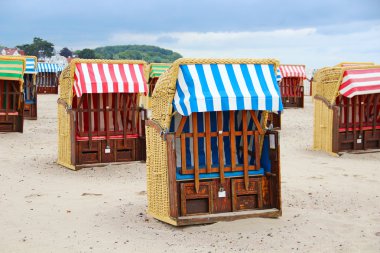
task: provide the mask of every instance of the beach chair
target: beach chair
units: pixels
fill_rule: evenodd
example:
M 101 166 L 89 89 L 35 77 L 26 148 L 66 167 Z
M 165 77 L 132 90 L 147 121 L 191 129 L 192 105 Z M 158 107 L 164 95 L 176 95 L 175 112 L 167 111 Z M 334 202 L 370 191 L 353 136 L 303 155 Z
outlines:
M 37 91 L 36 86 L 37 64 L 37 58 L 34 56 L 25 56 L 26 62 L 26 68 L 24 74 L 24 114 L 23 112 L 24 119 L 35 120 L 37 119 Z
M 0 56 L 0 132 L 23 132 L 23 114 L 24 102 L 23 91 L 24 73 L 26 65 L 25 58 L 21 57 L 5 56 Z
M 146 121 L 147 147 L 147 179 L 148 213 L 157 219 L 176 226 L 209 223 L 253 217 L 277 217 L 281 215 L 280 158 L 279 141 L 279 132 L 265 129 L 269 112 L 282 110 L 282 105 L 279 88 L 276 83 L 275 71 L 279 61 L 268 59 L 178 59 L 159 79 L 152 95 L 152 118 Z
M 140 106 L 144 108 L 149 109 L 151 106 L 151 97 L 158 79 L 162 73 L 163 73 L 172 65 L 168 63 L 150 63 L 146 68 L 145 74 L 148 86 L 148 93 L 145 95 L 140 96 Z
M 306 78 L 305 69 L 305 65 L 299 65 L 286 64 L 280 65 L 280 69 L 282 78 L 280 84 L 279 82 L 281 92 L 282 100 L 284 107 L 287 108 L 293 107 L 298 108 L 304 108 L 304 89 L 303 82 Z
M 144 124 L 145 112 L 138 105 L 140 93 L 147 93 L 147 86 L 144 75 L 145 62 L 141 61 L 109 60 L 92 60 L 74 59 L 62 72 L 60 80 L 60 93 L 58 103 L 59 132 L 58 163 L 74 170 L 86 167 L 100 166 L 112 163 L 118 163 L 141 160 L 145 159 L 145 129 Z
M 60 65 L 51 63 L 39 62 L 38 61 L 38 65 L 37 72 L 38 70 L 37 81 L 37 93 L 42 94 L 58 94 L 59 77 L 62 71 L 62 67 Z
M 315 89 L 314 102 L 315 109 L 314 116 L 314 149 L 321 150 L 331 153 L 338 153 L 346 151 L 362 152 L 365 150 L 380 149 L 380 65 L 375 65 L 372 63 L 343 63 L 336 66 L 324 68 L 317 71 L 314 76 L 314 85 Z

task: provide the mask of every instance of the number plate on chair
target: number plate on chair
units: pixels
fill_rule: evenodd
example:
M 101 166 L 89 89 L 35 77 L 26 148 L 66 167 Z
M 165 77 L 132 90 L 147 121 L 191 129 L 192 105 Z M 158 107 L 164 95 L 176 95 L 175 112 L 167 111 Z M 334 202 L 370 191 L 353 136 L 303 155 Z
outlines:
M 357 143 L 359 144 L 362 143 L 362 139 L 357 139 Z
M 223 198 L 226 197 L 226 191 L 222 190 L 224 191 L 218 191 L 218 196 L 219 198 Z
M 112 151 L 111 150 L 110 148 L 105 148 L 105 153 L 108 154 Z

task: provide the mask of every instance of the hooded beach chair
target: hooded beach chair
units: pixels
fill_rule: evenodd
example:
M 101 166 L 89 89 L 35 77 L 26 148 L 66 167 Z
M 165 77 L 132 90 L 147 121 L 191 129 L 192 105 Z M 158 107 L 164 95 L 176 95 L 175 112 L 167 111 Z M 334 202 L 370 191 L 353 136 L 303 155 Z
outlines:
M 37 64 L 37 58 L 34 56 L 25 56 L 26 62 L 26 68 L 24 74 L 24 114 L 23 112 L 24 119 L 29 119 L 36 120 L 37 118 L 37 91 L 36 86 Z
M 37 71 L 38 71 L 37 80 L 37 92 L 40 94 L 58 94 L 59 77 L 63 69 L 60 65 L 52 63 L 38 62 L 38 66 Z
M 314 97 L 314 149 L 321 150 L 331 153 L 338 153 L 344 151 L 361 151 L 369 149 L 380 149 L 380 66 L 372 63 L 341 63 L 334 67 L 329 67 L 318 70 L 314 76 L 313 83 L 315 92 Z
M 0 132 L 23 132 L 23 112 L 24 104 L 23 91 L 24 73 L 26 65 L 25 58 L 23 57 L 16 57 L 0 56 Z
M 285 108 L 289 107 L 293 107 L 304 108 L 304 89 L 303 82 L 306 78 L 305 69 L 305 65 L 300 65 L 282 64 L 281 66 L 280 64 L 281 78 L 280 84 L 279 82 L 281 92 L 282 100 L 283 104 Z
M 184 225 L 210 223 L 223 220 L 231 220 L 252 217 L 277 217 L 281 215 L 280 156 L 278 132 L 265 129 L 269 112 L 282 110 L 281 96 L 276 80 L 275 70 L 278 66 L 278 61 L 269 59 L 179 59 L 159 78 L 152 96 L 152 118 L 146 121 L 147 147 L 147 179 L 148 213 L 157 219 L 177 226 Z
M 141 61 L 111 60 L 91 60 L 75 59 L 63 70 L 60 80 L 60 97 L 58 101 L 59 132 L 58 163 L 71 169 L 115 163 L 143 160 L 145 156 L 145 129 L 143 120 L 145 115 L 138 104 L 140 93 L 147 93 L 147 86 L 144 75 L 145 62 Z

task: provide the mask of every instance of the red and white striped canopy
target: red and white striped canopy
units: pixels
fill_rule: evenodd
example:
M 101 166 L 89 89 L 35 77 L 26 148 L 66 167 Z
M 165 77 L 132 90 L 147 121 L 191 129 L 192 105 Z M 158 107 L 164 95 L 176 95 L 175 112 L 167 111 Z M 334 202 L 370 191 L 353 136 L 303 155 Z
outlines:
M 305 70 L 305 66 L 303 65 L 280 65 L 280 67 L 279 67 L 281 72 L 282 78 L 291 77 L 297 77 L 306 78 Z
M 344 71 L 342 82 L 339 89 L 340 94 L 346 97 L 350 98 L 357 95 L 380 93 L 380 68 L 370 68 L 368 69 L 353 69 Z
M 76 63 L 75 66 L 74 85 L 74 89 L 77 96 L 81 97 L 83 93 L 144 93 L 148 91 L 143 69 L 143 64 L 128 64 L 106 63 Z

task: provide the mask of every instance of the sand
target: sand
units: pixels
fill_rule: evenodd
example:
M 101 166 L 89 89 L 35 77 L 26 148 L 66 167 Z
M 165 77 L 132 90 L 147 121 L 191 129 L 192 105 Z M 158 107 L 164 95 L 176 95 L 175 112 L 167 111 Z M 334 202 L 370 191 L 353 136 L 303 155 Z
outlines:
M 282 186 L 283 216 L 277 219 L 249 219 L 205 225 L 176 228 L 158 221 L 146 214 L 147 202 L 145 176 L 145 164 L 138 162 L 132 164 L 83 169 L 75 172 L 57 165 L 57 132 L 56 95 L 40 95 L 38 121 L 25 121 L 24 134 L 14 133 L 0 134 L 0 252 L 192 252 L 343 252 L 380 252 L 380 153 L 362 154 L 345 154 L 340 157 L 334 157 L 322 152 L 311 151 L 313 111 L 310 97 L 306 97 L 305 109 L 287 109 L 283 116 L 283 128 L 281 132 Z

